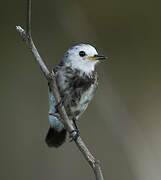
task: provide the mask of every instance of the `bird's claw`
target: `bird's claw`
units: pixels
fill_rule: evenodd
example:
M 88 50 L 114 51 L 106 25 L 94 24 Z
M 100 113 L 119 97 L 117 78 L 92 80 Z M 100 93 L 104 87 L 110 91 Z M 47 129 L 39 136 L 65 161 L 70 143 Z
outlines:
M 80 135 L 80 133 L 78 129 L 73 130 L 71 133 L 70 131 L 69 142 L 72 142 L 74 140 L 75 142 Z

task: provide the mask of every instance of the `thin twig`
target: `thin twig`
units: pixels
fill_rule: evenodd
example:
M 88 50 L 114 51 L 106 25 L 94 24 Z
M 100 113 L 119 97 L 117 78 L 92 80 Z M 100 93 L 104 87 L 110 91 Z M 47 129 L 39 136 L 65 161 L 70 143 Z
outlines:
M 26 16 L 27 14 L 26 21 L 26 33 L 24 29 L 19 26 L 16 26 L 16 28 L 22 38 L 26 43 L 27 47 L 29 48 L 33 55 L 35 59 L 39 65 L 42 71 L 48 82 L 50 88 L 54 95 L 56 102 L 56 103 L 60 102 L 61 98 L 59 91 L 57 87 L 56 80 L 54 72 L 50 73 L 39 53 L 36 48 L 32 39 L 31 34 L 31 0 L 27 0 L 27 9 Z M 92 168 L 94 172 L 96 179 L 97 180 L 104 180 L 101 169 L 99 161 L 95 159 L 93 155 L 90 152 L 87 147 L 84 143 L 80 136 L 75 141 L 76 144 L 79 149 L 82 153 L 84 157 Z M 74 128 L 71 123 L 69 119 L 65 110 L 64 106 L 60 106 L 62 107 L 59 107 L 59 112 L 61 116 L 62 120 L 62 122 L 67 130 L 73 138 L 75 134 L 71 134 L 72 131 L 73 133 Z
M 31 0 L 27 0 L 26 3 L 27 3 L 26 6 L 27 7 L 26 10 L 26 35 L 29 37 L 31 37 Z
M 27 47 L 29 48 L 33 55 L 36 61 L 37 61 L 40 66 L 40 67 L 46 78 L 48 81 L 50 78 L 50 73 L 44 62 L 38 52 L 35 46 L 33 41 L 32 40 L 31 35 L 30 37 L 28 36 L 27 35 L 24 29 L 22 28 L 20 27 L 22 26 L 16 26 L 16 28 L 22 38 L 26 43 Z

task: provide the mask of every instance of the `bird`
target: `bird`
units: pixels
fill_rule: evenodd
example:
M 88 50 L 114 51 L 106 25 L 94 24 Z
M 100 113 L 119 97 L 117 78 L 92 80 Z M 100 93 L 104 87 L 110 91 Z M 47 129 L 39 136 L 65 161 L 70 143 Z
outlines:
M 99 55 L 94 47 L 88 44 L 79 44 L 72 47 L 66 51 L 60 62 L 53 70 L 54 74 L 55 72 L 57 86 L 61 97 L 61 101 L 60 104 L 63 104 L 69 119 L 75 128 L 76 132 L 76 139 L 79 135 L 79 131 L 78 127 L 76 123 L 79 118 L 84 112 L 87 109 L 88 105 L 93 98 L 96 90 L 98 86 L 98 76 L 95 70 L 95 66 L 102 60 L 106 59 L 108 57 L 101 55 Z M 50 126 L 45 139 L 46 143 L 49 147 L 53 147 L 57 148 L 61 146 L 65 141 L 67 132 L 64 126 L 61 121 L 61 117 L 58 110 L 58 105 L 56 102 L 54 96 L 49 86 L 49 118 Z

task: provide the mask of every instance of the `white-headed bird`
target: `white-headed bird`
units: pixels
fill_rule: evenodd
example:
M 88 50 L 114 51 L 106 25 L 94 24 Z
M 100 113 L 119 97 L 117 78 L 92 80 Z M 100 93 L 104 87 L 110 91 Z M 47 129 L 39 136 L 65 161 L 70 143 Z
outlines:
M 94 47 L 88 44 L 80 44 L 75 46 L 74 46 L 67 51 L 64 55 L 61 61 L 57 67 L 53 70 L 56 76 L 56 80 L 57 84 L 61 97 L 62 101 L 61 102 L 65 108 L 67 114 L 69 118 L 75 127 L 77 133 L 77 137 L 79 136 L 79 132 L 77 127 L 76 122 L 83 112 L 86 110 L 89 103 L 92 99 L 94 95 L 98 85 L 98 78 L 97 74 L 95 70 L 95 65 L 101 60 L 107 59 L 104 55 L 99 55 Z M 61 121 L 61 117 L 58 111 L 57 105 L 55 99 L 49 88 L 49 100 L 50 106 L 49 115 L 50 127 L 45 140 L 49 147 L 58 147 L 63 144 L 66 138 L 66 131 Z

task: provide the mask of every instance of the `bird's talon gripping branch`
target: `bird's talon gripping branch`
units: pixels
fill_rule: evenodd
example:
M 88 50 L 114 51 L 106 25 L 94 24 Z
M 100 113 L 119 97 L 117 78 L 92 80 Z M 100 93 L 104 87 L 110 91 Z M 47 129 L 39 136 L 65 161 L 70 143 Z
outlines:
M 80 135 L 80 133 L 78 129 L 73 130 L 71 133 L 70 131 L 69 142 L 73 142 L 71 141 L 75 140 L 73 141 L 77 140 L 77 139 Z

